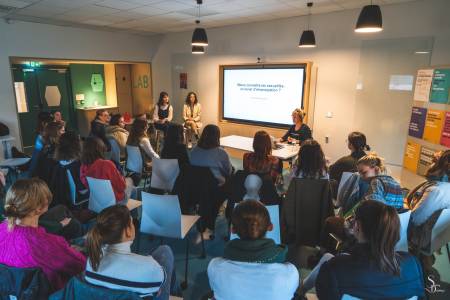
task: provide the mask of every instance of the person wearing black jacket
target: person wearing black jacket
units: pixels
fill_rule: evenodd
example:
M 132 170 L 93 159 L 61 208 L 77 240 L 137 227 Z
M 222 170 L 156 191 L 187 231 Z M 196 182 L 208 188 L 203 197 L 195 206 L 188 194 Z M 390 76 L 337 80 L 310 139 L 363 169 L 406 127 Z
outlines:
M 190 164 L 186 145 L 184 142 L 184 130 L 183 126 L 179 124 L 171 123 L 168 127 L 167 134 L 165 138 L 164 145 L 161 154 L 161 158 L 166 159 L 177 159 L 179 164 L 180 169 L 185 166 Z
M 104 109 L 101 109 L 96 111 L 96 115 L 95 119 L 91 122 L 91 130 L 89 135 L 92 136 L 96 137 L 101 139 L 107 148 L 107 152 L 111 150 L 111 146 L 106 136 L 106 128 L 109 124 L 109 121 L 110 117 L 108 111 Z

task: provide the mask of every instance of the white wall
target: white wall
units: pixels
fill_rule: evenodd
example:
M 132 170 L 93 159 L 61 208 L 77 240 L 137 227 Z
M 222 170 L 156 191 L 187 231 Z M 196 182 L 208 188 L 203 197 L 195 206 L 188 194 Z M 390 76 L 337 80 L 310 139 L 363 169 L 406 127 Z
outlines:
M 434 37 L 434 49 L 429 61 L 432 65 L 443 64 L 450 64 L 450 19 L 448 15 L 450 8 L 450 0 L 424 0 L 382 7 L 385 31 L 377 34 L 362 36 L 353 32 L 359 9 L 313 16 L 311 26 L 315 31 L 318 47 L 312 50 L 297 49 L 298 38 L 305 25 L 306 19 L 301 17 L 224 27 L 207 30 L 209 42 L 207 54 L 200 57 L 190 54 L 190 42 L 192 31 L 165 35 L 152 63 L 154 78 L 154 98 L 163 90 L 169 92 L 175 111 L 175 116 L 180 120 L 183 99 L 187 91 L 178 89 L 178 76 L 180 72 L 188 72 L 188 90 L 198 91 L 203 107 L 203 123 L 217 123 L 219 118 L 219 64 L 256 63 L 256 57 L 263 57 L 266 63 L 312 61 L 318 70 L 313 129 L 315 138 L 322 143 L 326 154 L 334 159 L 348 152 L 344 141 L 348 132 L 355 129 L 355 120 L 357 95 L 355 87 L 360 75 L 361 47 L 364 39 L 384 40 L 418 37 Z M 403 147 L 387 148 L 382 155 L 390 162 L 401 163 Z M 372 138 L 376 142 L 371 148 L 385 148 L 379 143 L 388 143 L 399 138 L 405 140 L 407 134 L 406 129 L 402 136 L 386 136 L 383 140 Z M 390 118 L 395 118 L 395 113 L 389 111 L 391 107 L 384 107 L 384 113 Z M 404 113 L 409 115 L 412 98 L 411 92 L 411 101 L 405 107 Z M 324 117 L 328 111 L 333 111 L 334 118 Z M 330 135 L 330 144 L 325 144 L 325 135 Z M 370 112 L 371 107 L 367 107 L 365 113 Z
M 20 146 L 19 129 L 9 61 L 9 57 L 13 56 L 26 57 L 70 59 L 127 61 L 150 62 L 159 44 L 159 37 L 148 37 L 117 33 L 48 25 L 22 22 L 14 22 L 8 25 L 0 19 L 0 121 L 9 126 L 11 133 L 16 139 L 16 145 Z M 34 130 L 33 127 L 26 130 Z

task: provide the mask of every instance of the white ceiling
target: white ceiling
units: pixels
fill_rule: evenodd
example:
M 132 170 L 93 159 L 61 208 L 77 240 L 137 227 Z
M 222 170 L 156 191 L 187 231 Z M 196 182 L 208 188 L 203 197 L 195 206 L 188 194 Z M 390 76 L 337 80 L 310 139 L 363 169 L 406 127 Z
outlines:
M 197 12 L 195 0 L 0 0 L 0 17 L 12 20 L 18 20 L 67 26 L 95 28 L 104 30 L 119 31 L 148 35 L 161 33 L 185 31 L 195 28 L 195 21 Z M 204 0 L 201 9 L 201 22 L 206 28 L 261 21 L 298 16 L 307 14 L 306 0 Z M 314 5 L 312 9 L 313 14 L 325 13 L 349 9 L 360 8 L 370 3 L 370 0 L 313 0 Z M 374 0 L 375 4 L 385 5 L 417 0 Z

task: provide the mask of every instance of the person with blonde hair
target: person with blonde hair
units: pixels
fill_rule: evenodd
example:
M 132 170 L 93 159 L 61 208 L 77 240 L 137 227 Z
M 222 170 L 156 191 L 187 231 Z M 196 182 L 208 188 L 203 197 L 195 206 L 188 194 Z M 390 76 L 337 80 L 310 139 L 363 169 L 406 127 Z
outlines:
M 5 212 L 6 220 L 0 224 L 0 263 L 11 267 L 22 268 L 40 268 L 47 277 L 54 290 L 61 289 L 71 277 L 83 271 L 86 261 L 85 257 L 79 252 L 74 249 L 61 237 L 47 233 L 45 229 L 38 224 L 40 216 L 47 212 L 49 203 L 51 202 L 52 195 L 46 184 L 38 178 L 17 180 L 8 191 L 6 197 Z M 61 223 L 67 223 L 68 219 L 64 219 Z
M 294 124 L 291 126 L 284 136 L 280 138 L 280 142 L 296 142 L 301 143 L 306 140 L 312 138 L 311 129 L 303 122 L 306 114 L 302 109 L 298 108 L 292 112 L 292 119 Z

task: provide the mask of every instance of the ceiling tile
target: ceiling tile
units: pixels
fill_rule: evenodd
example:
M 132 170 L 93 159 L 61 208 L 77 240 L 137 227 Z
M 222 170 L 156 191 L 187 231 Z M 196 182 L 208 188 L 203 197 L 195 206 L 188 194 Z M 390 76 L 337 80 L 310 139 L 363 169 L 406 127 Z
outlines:
M 5 6 L 17 8 L 23 8 L 31 4 L 29 3 L 24 1 L 16 0 L 0 0 L 0 5 Z
M 105 0 L 107 1 L 102 1 L 95 4 L 97 6 L 106 7 L 121 10 L 128 10 L 136 8 L 142 6 L 141 4 L 132 3 L 120 0 Z
M 142 14 L 149 16 L 161 15 L 162 14 L 168 13 L 168 11 L 167 10 L 163 10 L 152 6 L 145 6 L 141 7 L 129 10 L 129 12 L 134 12 Z

